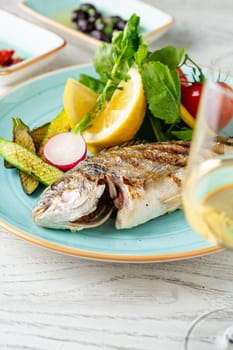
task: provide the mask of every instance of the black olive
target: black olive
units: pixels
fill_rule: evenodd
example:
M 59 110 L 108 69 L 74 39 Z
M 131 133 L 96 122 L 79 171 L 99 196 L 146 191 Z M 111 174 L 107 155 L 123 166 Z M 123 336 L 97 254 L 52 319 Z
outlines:
M 98 12 L 96 12 L 95 15 L 93 15 L 89 16 L 88 20 L 90 23 L 94 23 L 98 18 L 101 18 L 101 14 Z
M 116 15 L 112 16 L 108 16 L 104 18 L 100 12 L 99 12 L 95 6 L 90 3 L 82 3 L 78 9 L 73 11 L 71 15 L 71 21 L 76 24 L 77 29 L 85 33 L 89 33 L 93 37 L 99 40 L 107 42 L 111 42 L 112 35 L 115 30 L 123 30 L 127 22 L 121 17 Z
M 117 23 L 118 22 L 122 20 L 123 19 L 119 16 L 111 16 L 111 19 L 114 29 Z
M 111 38 L 104 33 L 100 31 L 96 30 L 92 30 L 94 31 L 90 32 L 90 35 L 96 39 L 99 40 L 106 42 L 110 42 L 111 40 Z
M 96 29 L 90 32 L 90 34 L 91 36 L 98 40 L 101 40 L 102 33 L 100 33 L 102 32 Z
M 88 22 L 88 20 L 82 19 L 78 20 L 76 23 L 77 29 L 83 32 L 87 33 L 91 31 L 92 31 L 93 27 L 93 24 Z
M 86 12 L 83 11 L 79 9 L 77 10 L 72 11 L 71 17 L 71 21 L 73 22 L 77 22 L 80 19 L 87 19 L 88 15 L 87 16 Z
M 124 28 L 127 22 L 124 20 L 123 19 L 119 20 L 115 25 L 115 28 L 119 30 L 124 30 Z
M 111 16 L 112 21 L 113 29 L 122 30 L 123 30 L 126 24 L 126 21 L 124 20 L 119 16 Z

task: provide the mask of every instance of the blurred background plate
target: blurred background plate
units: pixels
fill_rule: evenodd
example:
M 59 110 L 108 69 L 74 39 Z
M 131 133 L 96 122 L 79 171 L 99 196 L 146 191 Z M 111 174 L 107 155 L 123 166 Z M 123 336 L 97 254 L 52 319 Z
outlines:
M 31 242 L 60 252 L 87 258 L 125 262 L 143 262 L 176 260 L 198 256 L 218 251 L 220 248 L 208 242 L 192 231 L 185 219 L 182 210 L 166 215 L 129 230 L 116 230 L 114 226 L 114 219 L 110 220 L 98 228 L 88 229 L 75 233 L 63 230 L 55 230 L 39 227 L 32 221 L 31 212 L 39 195 L 40 191 L 31 196 L 27 196 L 22 190 L 16 169 L 5 169 L 1 158 L 0 171 L 1 194 L 0 209 L 0 225 L 18 236 Z M 78 79 L 80 73 L 95 75 L 92 65 L 84 65 L 71 67 L 40 76 L 20 85 L 0 98 L 1 111 L 0 128 L 0 137 L 12 139 L 12 116 L 18 116 L 32 128 L 39 126 L 55 117 L 62 107 L 63 91 L 68 77 Z
M 117 15 L 126 20 L 135 12 L 141 19 L 141 31 L 145 38 L 150 42 L 154 41 L 162 35 L 174 22 L 174 18 L 170 15 L 162 11 L 155 7 L 138 0 L 118 0 L 117 3 L 115 1 L 103 0 L 93 0 L 88 2 L 96 6 L 103 16 Z M 65 0 L 61 1 L 47 0 L 21 0 L 20 4 L 19 4 L 22 9 L 59 29 L 64 33 L 72 35 L 75 39 L 79 39 L 89 47 L 94 49 L 100 45 L 103 41 L 97 40 L 89 35 L 77 30 L 71 20 L 71 16 L 72 10 L 77 9 L 81 3 L 86 3 L 85 1 L 75 0 Z
M 44 67 L 55 58 L 57 53 L 66 45 L 66 41 L 58 35 L 50 31 L 6 11 L 0 9 L 0 50 L 14 50 L 15 52 L 13 57 L 18 57 L 22 58 L 22 61 L 16 64 L 10 65 L 6 67 L 0 67 L 0 86 L 7 86 L 17 82 L 31 75 Z

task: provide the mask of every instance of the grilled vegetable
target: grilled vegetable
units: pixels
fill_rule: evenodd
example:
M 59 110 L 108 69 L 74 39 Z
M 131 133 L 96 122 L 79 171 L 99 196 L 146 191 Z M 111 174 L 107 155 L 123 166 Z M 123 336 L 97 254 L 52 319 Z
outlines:
M 13 141 L 20 145 L 21 145 L 30 151 L 34 153 L 36 152 L 35 146 L 32 137 L 30 133 L 29 127 L 25 124 L 23 122 L 20 118 L 13 118 Z M 19 175 L 22 187 L 25 193 L 30 195 L 31 194 L 38 188 L 39 184 L 39 183 L 36 179 L 29 175 L 19 170 Z
M 39 184 L 38 180 L 20 170 L 19 171 L 19 175 L 21 184 L 23 189 L 26 194 L 30 195 L 35 192 L 36 189 L 38 188 Z
M 28 126 L 19 118 L 12 118 L 13 122 L 13 135 L 12 137 L 13 141 L 20 144 L 26 148 L 31 150 L 35 152 L 35 148 L 34 143 L 30 135 L 30 131 Z M 4 161 L 4 166 L 7 168 L 13 168 L 13 166 L 5 160 Z
M 51 184 L 56 180 L 63 175 L 63 172 L 55 167 L 47 163 L 40 158 L 35 154 L 17 143 L 0 138 L 0 155 L 5 159 L 11 164 L 20 170 L 21 170 L 27 174 L 32 176 L 41 183 L 47 186 Z
M 51 121 L 47 130 L 47 131 L 44 136 L 38 151 L 38 155 L 42 158 L 44 159 L 44 147 L 48 140 L 52 137 L 60 133 L 69 131 L 70 130 L 70 126 L 66 117 L 65 111 L 62 109 L 60 113 Z
M 8 169 L 10 169 L 15 168 L 13 166 L 4 159 L 4 167 Z
M 47 124 L 43 124 L 43 125 L 36 128 L 31 131 L 31 135 L 33 139 L 34 143 L 35 146 L 37 151 L 38 151 L 43 139 L 45 136 L 48 130 L 50 123 L 45 123 Z

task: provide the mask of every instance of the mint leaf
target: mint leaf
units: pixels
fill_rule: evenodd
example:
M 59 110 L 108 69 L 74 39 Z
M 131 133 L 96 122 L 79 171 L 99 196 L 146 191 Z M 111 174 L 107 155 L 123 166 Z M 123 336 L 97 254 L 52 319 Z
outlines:
M 152 61 L 144 65 L 141 72 L 145 94 L 150 110 L 155 117 L 161 119 L 167 124 L 173 124 L 180 119 L 180 85 L 179 76 L 176 71 L 172 71 L 165 65 L 160 62 L 156 62 Z
M 149 54 L 146 61 L 148 62 L 153 61 L 158 61 L 168 66 L 171 70 L 175 70 L 180 63 L 184 54 L 185 50 L 184 48 L 178 49 L 172 46 L 168 46 L 158 50 L 157 50 Z

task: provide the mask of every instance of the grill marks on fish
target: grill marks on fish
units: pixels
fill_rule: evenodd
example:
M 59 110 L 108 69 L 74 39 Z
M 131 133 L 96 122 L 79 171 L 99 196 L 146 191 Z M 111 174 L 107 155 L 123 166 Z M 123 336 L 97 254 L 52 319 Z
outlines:
M 132 145 L 118 146 L 105 150 L 94 156 L 88 158 L 75 168 L 71 170 L 44 191 L 34 209 L 32 215 L 35 222 L 39 225 L 54 228 L 69 229 L 73 231 L 78 231 L 85 228 L 101 225 L 116 211 L 116 228 L 118 229 L 134 227 L 156 217 L 177 209 L 181 206 L 180 189 L 188 156 L 190 143 L 179 141 L 176 142 L 150 143 L 143 143 Z
M 141 160 L 146 161 L 162 163 L 165 163 L 169 165 L 173 165 L 186 166 L 187 157 L 189 152 L 189 143 L 185 142 L 179 142 L 167 143 L 163 143 L 147 144 L 141 144 L 133 146 L 117 147 L 112 148 L 107 151 L 99 153 L 100 154 L 94 157 L 94 161 L 98 161 L 99 157 L 100 159 L 104 153 L 106 160 L 106 164 L 109 160 L 112 165 L 114 162 L 114 157 L 118 161 L 124 162 L 128 164 L 132 164 L 133 166 L 138 167 L 142 164 Z

